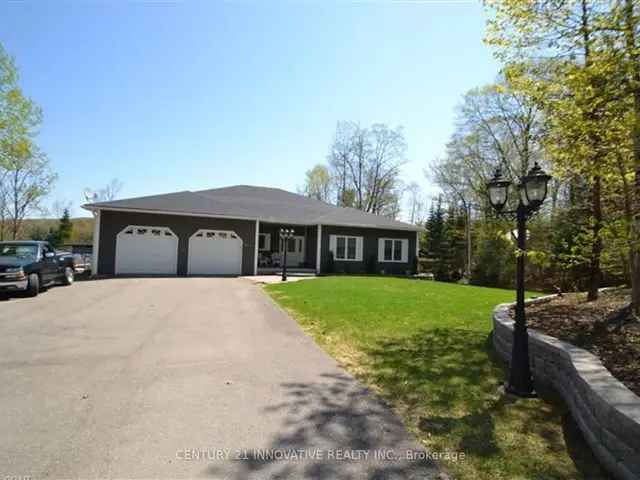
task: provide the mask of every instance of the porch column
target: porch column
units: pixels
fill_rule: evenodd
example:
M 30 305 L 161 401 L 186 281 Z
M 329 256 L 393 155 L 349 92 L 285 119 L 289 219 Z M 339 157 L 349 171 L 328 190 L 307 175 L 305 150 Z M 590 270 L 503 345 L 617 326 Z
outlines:
M 94 220 L 93 239 L 92 252 L 91 275 L 94 276 L 98 275 L 99 246 L 100 228 L 101 214 L 100 210 L 93 210 Z
M 321 253 L 322 231 L 322 225 L 318 224 L 317 229 L 317 236 L 316 234 L 317 240 L 316 263 L 316 274 L 320 274 L 321 272 Z
M 258 271 L 258 266 L 259 244 L 259 227 L 260 223 L 259 220 L 256 220 L 255 230 L 254 249 L 254 261 L 253 276 L 257 275 Z

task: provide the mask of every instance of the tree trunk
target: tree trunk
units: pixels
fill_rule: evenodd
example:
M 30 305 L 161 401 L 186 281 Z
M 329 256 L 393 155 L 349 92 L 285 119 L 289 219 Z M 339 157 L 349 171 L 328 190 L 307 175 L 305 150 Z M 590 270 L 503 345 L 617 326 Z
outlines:
M 636 92 L 634 102 L 634 117 L 635 115 L 633 138 L 634 148 L 634 157 L 635 185 L 634 189 L 635 197 L 633 230 L 632 247 L 632 258 L 633 260 L 631 273 L 632 295 L 632 309 L 637 316 L 640 315 L 640 92 Z
M 634 284 L 632 277 L 633 271 L 632 267 L 635 261 L 634 248 L 634 244 L 633 240 L 634 234 L 633 195 L 631 186 L 626 177 L 626 167 L 622 156 L 619 151 L 617 154 L 617 161 L 623 189 L 623 208 L 625 221 L 627 222 L 627 230 L 629 250 L 628 257 L 629 258 L 623 259 L 624 269 L 624 277 L 626 281 L 630 281 Z
M 602 226 L 602 212 L 601 189 L 601 177 L 597 175 L 593 178 L 592 195 L 592 202 L 593 224 L 592 230 L 593 238 L 591 257 L 589 272 L 589 280 L 588 301 L 592 301 L 597 299 L 601 281 L 601 255 L 603 247 L 602 239 L 600 235 Z
M 632 308 L 636 316 L 640 315 L 640 64 L 640 56 L 637 43 L 636 32 L 638 21 L 634 11 L 634 0 L 625 0 L 625 42 L 631 68 L 631 87 L 633 98 L 633 123 L 632 128 L 633 162 L 635 174 L 633 215 L 634 213 L 633 230 L 631 241 L 632 250 L 631 254 L 632 260 L 631 278 L 632 290 Z
M 601 265 L 602 242 L 600 235 L 602 224 L 601 177 L 601 166 L 602 156 L 597 150 L 601 142 L 600 135 L 592 131 L 590 135 L 590 145 L 593 150 L 592 167 L 594 172 L 591 188 L 591 210 L 593 218 L 592 235 L 593 233 L 591 257 L 589 271 L 588 301 L 597 300 L 601 277 Z M 585 69 L 589 69 L 592 65 L 591 50 L 591 28 L 587 0 L 581 0 L 582 13 L 581 20 L 581 26 L 583 41 Z M 595 116 L 592 106 L 588 106 L 586 111 L 583 111 L 588 120 L 593 120 Z M 598 87 L 591 76 L 589 83 L 597 91 Z

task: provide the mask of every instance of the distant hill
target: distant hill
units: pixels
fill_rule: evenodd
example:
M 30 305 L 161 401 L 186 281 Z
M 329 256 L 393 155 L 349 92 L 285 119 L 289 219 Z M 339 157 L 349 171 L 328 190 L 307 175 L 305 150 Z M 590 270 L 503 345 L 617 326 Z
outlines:
M 42 238 L 48 233 L 50 229 L 56 229 L 59 224 L 59 219 L 55 218 L 50 219 L 48 218 L 34 219 L 32 218 L 23 220 L 22 231 L 20 239 Z M 73 229 L 70 243 L 92 243 L 93 227 L 94 221 L 92 217 L 82 217 L 78 218 L 72 218 Z

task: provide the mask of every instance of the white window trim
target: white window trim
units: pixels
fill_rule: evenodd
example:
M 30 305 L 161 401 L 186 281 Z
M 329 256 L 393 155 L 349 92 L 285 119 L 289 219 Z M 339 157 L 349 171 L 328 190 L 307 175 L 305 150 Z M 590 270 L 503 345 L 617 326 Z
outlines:
M 363 236 L 355 236 L 343 235 L 337 234 L 339 235 L 330 235 L 330 244 L 329 249 L 333 254 L 335 261 L 346 262 L 362 262 L 363 254 Z M 347 253 L 348 249 L 347 247 L 349 239 L 356 239 L 356 254 L 355 258 L 351 259 L 347 258 L 338 258 L 336 253 L 337 251 L 337 238 L 345 238 L 345 256 Z
M 409 240 L 405 238 L 379 238 L 378 243 L 378 263 L 408 263 L 408 258 Z M 401 256 L 400 260 L 385 260 L 384 255 L 384 247 L 385 241 L 401 241 Z M 394 251 L 393 244 L 392 246 L 392 257 Z
M 126 231 L 132 228 L 134 229 L 134 234 L 132 235 L 140 235 L 135 230 L 139 229 L 154 230 L 160 230 L 168 232 L 172 235 L 166 237 L 178 238 L 171 228 L 166 226 L 140 225 L 128 225 L 120 231 L 117 235 L 117 237 L 124 236 Z
M 260 248 L 258 247 L 259 251 L 270 251 L 271 249 L 271 234 L 269 233 L 259 233 L 258 236 L 258 244 L 259 246 L 259 240 L 260 236 L 265 238 L 264 248 Z
M 222 233 L 228 236 L 232 235 L 237 238 L 225 238 L 225 240 L 238 240 L 242 246 L 243 244 L 243 240 L 235 231 L 231 230 L 223 230 L 203 229 L 199 229 L 190 236 L 190 239 L 197 238 L 203 238 L 207 239 L 209 237 L 197 237 L 200 233 L 204 234 L 209 233 L 214 233 L 216 236 Z

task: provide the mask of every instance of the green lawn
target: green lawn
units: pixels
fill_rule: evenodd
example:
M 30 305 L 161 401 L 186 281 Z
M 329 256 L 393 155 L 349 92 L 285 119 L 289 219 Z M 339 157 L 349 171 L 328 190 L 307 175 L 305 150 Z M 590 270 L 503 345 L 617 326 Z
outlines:
M 562 406 L 539 400 L 515 400 L 500 394 L 498 388 L 505 374 L 493 356 L 489 338 L 492 308 L 497 304 L 515 300 L 513 291 L 395 278 L 367 277 L 325 277 L 318 279 L 265 287 L 275 300 L 291 313 L 319 344 L 348 370 L 382 396 L 404 420 L 408 428 L 431 450 L 464 452 L 465 460 L 445 462 L 444 467 L 460 479 L 562 479 L 583 478 L 582 472 L 598 471 L 589 454 L 582 454 L 583 448 L 578 437 L 573 446 Z

